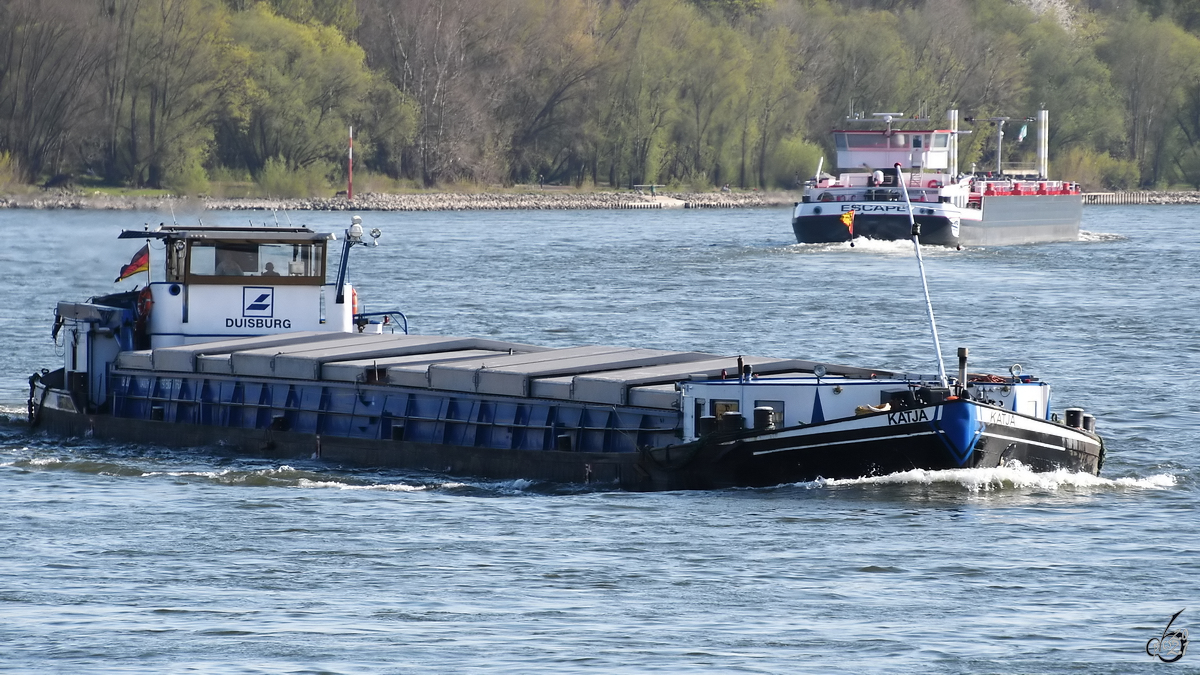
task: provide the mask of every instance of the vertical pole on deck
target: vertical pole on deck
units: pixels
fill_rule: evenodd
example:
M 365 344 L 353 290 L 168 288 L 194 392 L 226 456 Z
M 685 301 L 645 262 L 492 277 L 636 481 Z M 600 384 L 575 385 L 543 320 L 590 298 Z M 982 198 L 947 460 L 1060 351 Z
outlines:
M 949 123 L 949 128 L 951 132 L 949 142 L 949 171 L 951 176 L 956 180 L 958 176 L 958 141 L 959 119 L 959 112 L 956 108 L 948 111 L 947 115 Z
M 997 130 L 996 170 L 997 177 L 998 179 L 1003 178 L 1002 159 L 1002 148 L 1004 133 L 1003 129 L 1005 120 L 1003 119 L 996 120 Z
M 349 141 L 348 164 L 348 184 L 347 197 L 348 201 L 352 201 L 353 197 L 353 128 L 352 124 L 349 128 Z
M 905 182 L 903 178 L 901 164 L 896 163 L 895 167 L 906 205 L 910 222 L 912 239 L 920 273 L 935 352 L 937 356 L 938 374 L 941 387 L 949 387 L 943 358 L 941 352 L 939 339 L 931 301 L 923 265 L 919 242 L 919 225 L 915 222 L 915 218 Z
M 1048 178 L 1048 111 L 1043 109 L 1038 111 L 1038 144 L 1037 148 L 1038 162 L 1038 170 L 1039 178 L 1044 180 Z

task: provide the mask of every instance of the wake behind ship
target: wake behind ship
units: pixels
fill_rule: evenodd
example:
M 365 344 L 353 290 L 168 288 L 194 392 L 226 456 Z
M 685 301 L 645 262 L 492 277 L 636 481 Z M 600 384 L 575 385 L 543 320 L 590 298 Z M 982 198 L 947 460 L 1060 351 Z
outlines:
M 30 377 L 30 425 L 55 433 L 188 447 L 215 446 L 269 458 L 314 457 L 331 462 L 423 470 L 459 476 L 597 483 L 633 490 L 706 489 L 885 474 L 903 470 L 984 467 L 1019 462 L 1036 470 L 1100 471 L 1104 452 L 1091 415 L 1069 408 L 1061 419 L 1050 410 L 1050 385 L 1015 368 L 1006 376 L 969 373 L 963 349 L 956 378 L 781 358 L 591 345 L 557 349 L 485 338 L 408 335 L 406 318 L 400 311 L 359 312 L 357 292 L 346 278 L 352 248 L 365 242 L 359 217 L 345 233 L 336 281 L 327 282 L 327 249 L 337 236 L 301 228 L 232 228 L 161 226 L 153 231 L 125 231 L 121 238 L 149 240 L 121 276 L 148 273 L 152 248 L 162 277 L 137 291 L 57 304 L 53 334 L 65 351 L 63 367 Z

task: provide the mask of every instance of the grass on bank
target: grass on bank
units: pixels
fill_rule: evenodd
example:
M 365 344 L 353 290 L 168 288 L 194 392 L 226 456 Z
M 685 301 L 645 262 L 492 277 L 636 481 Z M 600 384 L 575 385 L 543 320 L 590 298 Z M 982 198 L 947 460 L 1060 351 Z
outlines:
M 21 169 L 18 159 L 7 152 L 0 152 L 0 193 L 11 195 L 28 193 L 35 188 L 21 182 Z

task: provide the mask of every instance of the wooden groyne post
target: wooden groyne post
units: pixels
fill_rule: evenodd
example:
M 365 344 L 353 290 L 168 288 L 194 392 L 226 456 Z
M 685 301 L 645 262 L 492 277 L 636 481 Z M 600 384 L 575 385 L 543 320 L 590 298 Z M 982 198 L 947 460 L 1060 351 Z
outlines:
M 1083 204 L 1109 205 L 1130 205 L 1156 203 L 1151 201 L 1151 196 L 1157 194 L 1149 191 L 1139 191 L 1135 192 L 1111 192 L 1083 193 Z
M 1200 191 L 1123 191 L 1121 192 L 1109 192 L 1083 193 L 1083 203 L 1099 205 L 1136 205 L 1143 204 L 1166 205 L 1200 205 Z

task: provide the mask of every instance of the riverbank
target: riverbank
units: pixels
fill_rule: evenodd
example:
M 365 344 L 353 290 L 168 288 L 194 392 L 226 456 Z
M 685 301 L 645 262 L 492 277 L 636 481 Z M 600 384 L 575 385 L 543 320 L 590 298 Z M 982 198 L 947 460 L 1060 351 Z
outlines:
M 343 195 L 329 198 L 253 198 L 116 196 L 98 193 L 89 194 L 80 191 L 44 190 L 18 195 L 0 196 L 0 209 L 172 210 L 181 211 L 212 210 L 312 211 L 422 211 L 632 209 L 693 208 L 745 208 L 790 206 L 799 198 L 799 191 L 659 192 L 652 194 L 645 191 L 589 192 L 557 188 L 547 188 L 528 192 L 484 193 L 441 192 L 396 194 L 384 193 L 366 193 L 349 200 Z M 1131 192 L 1084 193 L 1084 203 L 1095 205 L 1200 205 L 1200 191 Z
M 1104 192 L 1084 193 L 1084 204 L 1095 205 L 1191 205 L 1200 204 L 1200 192 L 1194 191 L 1165 191 L 1161 192 L 1151 191 L 1127 191 L 1123 192 Z
M 539 210 L 699 208 L 743 208 L 789 206 L 795 202 L 799 193 L 783 192 L 726 192 L 692 193 L 622 191 L 618 192 L 579 192 L 556 189 L 547 189 L 520 193 L 428 193 L 394 194 L 372 193 L 357 195 L 351 201 L 345 197 L 292 199 L 187 197 L 128 197 L 49 190 L 23 195 L 0 197 L 0 208 L 127 210 L 240 210 L 329 211 L 366 210 L 383 211 Z

